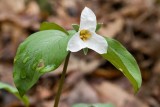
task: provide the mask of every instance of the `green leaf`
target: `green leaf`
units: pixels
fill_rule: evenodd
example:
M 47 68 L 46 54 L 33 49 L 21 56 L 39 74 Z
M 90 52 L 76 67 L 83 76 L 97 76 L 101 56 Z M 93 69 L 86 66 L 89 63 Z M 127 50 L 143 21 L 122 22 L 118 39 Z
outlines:
M 129 80 L 133 86 L 136 94 L 137 90 L 138 91 L 141 86 L 142 80 L 140 70 L 136 61 L 132 55 L 117 41 L 113 39 L 107 38 L 106 38 L 109 48 L 108 46 L 107 54 L 103 54 L 102 56 L 110 62 L 125 75 Z
M 77 32 L 79 31 L 79 25 L 77 24 L 72 24 L 73 29 Z
M 40 29 L 41 31 L 44 30 L 59 30 L 67 34 L 68 35 L 70 34 L 63 28 L 57 24 L 52 22 L 53 23 L 48 22 L 44 22 L 40 25 Z
M 0 82 L 0 89 L 3 89 L 15 95 L 19 100 L 23 101 L 24 104 L 26 104 L 24 105 L 28 107 L 29 105 L 29 100 L 27 96 L 25 96 L 21 97 L 19 94 L 18 90 L 15 88 L 7 84 Z
M 84 55 L 87 55 L 88 51 L 88 48 L 85 48 L 83 49 Z
M 72 24 L 73 29 L 77 32 L 79 31 L 79 25 L 77 24 Z M 98 23 L 96 27 L 96 32 L 102 27 L 103 23 Z
M 111 104 L 76 104 L 71 107 L 115 107 Z
M 96 32 L 102 27 L 103 23 L 98 23 L 96 27 Z
M 66 34 L 58 30 L 44 30 L 46 31 L 41 31 L 33 34 L 26 39 L 19 47 L 14 60 L 14 73 L 13 71 L 14 81 L 16 86 L 21 96 L 22 96 L 36 83 L 40 76 L 44 74 L 45 73 L 52 71 L 59 67 L 67 55 L 68 53 L 66 49 L 67 49 L 67 46 L 69 39 L 72 36 L 66 36 Z M 70 34 L 74 34 L 74 32 L 69 32 Z

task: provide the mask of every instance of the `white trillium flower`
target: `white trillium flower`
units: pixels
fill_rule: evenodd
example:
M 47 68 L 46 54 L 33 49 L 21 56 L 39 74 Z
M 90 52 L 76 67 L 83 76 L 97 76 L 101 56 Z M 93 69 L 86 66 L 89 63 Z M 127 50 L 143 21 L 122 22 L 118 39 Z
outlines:
M 81 14 L 80 25 L 79 31 L 73 35 L 73 38 L 72 36 L 68 43 L 67 50 L 68 52 L 68 50 L 72 52 L 76 52 L 84 48 L 88 48 L 93 50 L 100 54 L 108 53 L 107 52 L 108 44 L 104 37 L 100 36 L 101 35 L 96 34 L 95 29 L 96 31 L 97 20 L 96 22 L 96 17 L 92 10 L 86 7 L 85 7 L 82 12 Z

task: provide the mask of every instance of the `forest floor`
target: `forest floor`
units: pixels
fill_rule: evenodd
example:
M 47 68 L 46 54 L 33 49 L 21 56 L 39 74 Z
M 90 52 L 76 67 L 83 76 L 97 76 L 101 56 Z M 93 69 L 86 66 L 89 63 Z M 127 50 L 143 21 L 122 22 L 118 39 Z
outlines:
M 136 59 L 140 67 L 143 79 L 143 83 L 139 92 L 135 96 L 134 93 L 133 88 L 125 76 L 108 62 L 103 59 L 93 51 L 89 51 L 88 55 L 84 56 L 82 51 L 72 54 L 70 60 L 65 83 L 62 94 L 59 107 L 69 107 L 76 103 L 111 103 L 117 107 L 160 107 L 160 0 L 94 0 L 54 0 L 56 1 L 48 0 L 45 1 L 41 0 L 20 0 L 0 0 L 0 81 L 10 84 L 14 86 L 12 73 L 13 69 L 13 60 L 18 46 L 23 41 L 31 34 L 39 30 L 40 23 L 44 21 L 54 22 L 62 26 L 68 30 L 72 29 L 71 24 L 79 24 L 80 14 L 85 6 L 89 7 L 96 13 L 98 22 L 103 22 L 104 24 L 98 33 L 104 36 L 116 39 L 122 43 L 133 55 Z M 31 107 L 52 107 L 54 102 L 55 95 L 57 91 L 58 81 L 60 77 L 63 65 L 62 64 L 56 71 L 48 73 L 40 78 L 37 84 L 33 86 L 31 90 L 26 94 L 30 97 Z M 3 90 L 0 93 L 0 107 L 23 107 L 23 104 L 11 94 Z

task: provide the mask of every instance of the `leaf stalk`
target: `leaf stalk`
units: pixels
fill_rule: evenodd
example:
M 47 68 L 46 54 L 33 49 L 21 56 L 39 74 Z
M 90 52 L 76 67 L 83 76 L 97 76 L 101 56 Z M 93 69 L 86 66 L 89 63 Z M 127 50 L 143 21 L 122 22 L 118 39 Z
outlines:
M 53 107 L 58 107 L 59 102 L 62 91 L 64 82 L 65 81 L 65 77 L 67 69 L 70 56 L 70 52 L 69 52 L 65 60 L 65 61 L 62 74 L 59 82 L 59 85 L 57 94 L 55 98 L 55 102 Z

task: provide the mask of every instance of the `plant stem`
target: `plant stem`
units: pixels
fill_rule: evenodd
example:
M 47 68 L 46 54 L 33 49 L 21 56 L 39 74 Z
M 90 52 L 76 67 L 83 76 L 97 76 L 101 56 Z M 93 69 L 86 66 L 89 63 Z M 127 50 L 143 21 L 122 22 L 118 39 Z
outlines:
M 57 94 L 55 98 L 55 102 L 54 107 L 58 107 L 59 102 L 61 93 L 62 91 L 63 86 L 64 82 L 67 69 L 70 55 L 70 52 L 69 52 L 65 60 L 65 61 L 62 74 L 59 82 L 59 85 Z

